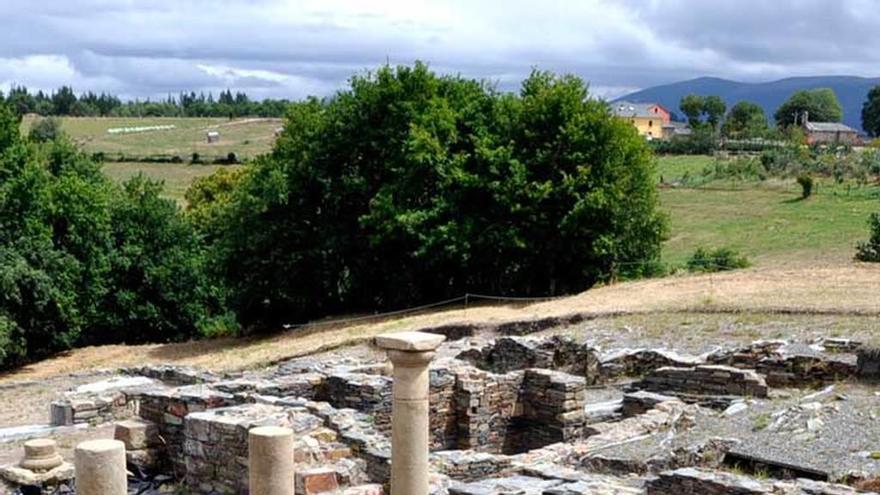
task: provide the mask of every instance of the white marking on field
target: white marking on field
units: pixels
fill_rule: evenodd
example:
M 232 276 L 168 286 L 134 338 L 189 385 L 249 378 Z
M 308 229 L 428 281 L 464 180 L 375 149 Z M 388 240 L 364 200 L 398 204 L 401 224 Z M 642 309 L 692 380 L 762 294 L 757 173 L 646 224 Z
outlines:
M 168 130 L 175 129 L 177 125 L 155 125 L 151 126 L 126 127 L 118 128 L 111 128 L 106 131 L 110 134 L 123 134 L 143 132 L 162 130 Z

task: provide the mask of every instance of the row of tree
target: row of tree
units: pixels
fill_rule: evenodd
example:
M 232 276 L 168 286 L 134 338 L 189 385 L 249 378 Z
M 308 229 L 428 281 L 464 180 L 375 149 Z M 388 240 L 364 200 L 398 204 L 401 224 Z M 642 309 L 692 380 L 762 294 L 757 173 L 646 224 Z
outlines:
M 116 96 L 104 93 L 99 94 L 88 92 L 78 95 L 69 86 L 64 86 L 51 93 L 38 92 L 32 94 L 25 86 L 16 86 L 11 88 L 8 95 L 4 96 L 0 92 L 0 101 L 4 100 L 19 115 L 33 113 L 45 116 L 79 116 L 160 117 L 241 117 L 249 116 L 270 117 L 282 117 L 289 101 L 281 99 L 252 100 L 243 92 L 222 91 L 215 100 L 214 94 L 209 94 L 190 92 L 168 97 L 162 101 L 141 100 L 123 101 Z
M 771 130 L 766 116 L 762 107 L 754 103 L 746 101 L 737 102 L 728 113 L 726 103 L 717 95 L 704 96 L 690 93 L 681 99 L 679 108 L 692 129 L 718 131 L 726 138 L 743 138 L 766 137 Z M 782 130 L 796 124 L 802 123 L 805 117 L 815 122 L 840 122 L 843 117 L 842 107 L 833 90 L 826 88 L 795 92 L 791 97 L 778 108 L 774 115 L 777 130 Z M 880 112 L 880 88 L 875 88 L 871 95 L 876 93 L 877 103 L 877 111 Z
M 577 292 L 611 276 L 644 274 L 657 264 L 666 223 L 658 207 L 651 152 L 632 126 L 612 115 L 607 105 L 591 97 L 579 78 L 535 72 L 523 84 L 519 94 L 502 93 L 479 81 L 434 75 L 423 63 L 352 78 L 350 88 L 326 100 L 313 99 L 293 104 L 273 152 L 238 172 L 224 171 L 196 183 L 187 194 L 189 209 L 183 213 L 158 196 L 158 186 L 138 177 L 119 188 L 105 179 L 97 166 L 61 140 L 40 143 L 18 137 L 18 122 L 6 105 L 0 124 L 0 337 L 0 366 L 9 366 L 71 346 L 89 343 L 166 341 L 227 332 L 239 325 L 260 330 L 333 313 L 406 307 L 474 291 L 504 295 L 541 296 Z

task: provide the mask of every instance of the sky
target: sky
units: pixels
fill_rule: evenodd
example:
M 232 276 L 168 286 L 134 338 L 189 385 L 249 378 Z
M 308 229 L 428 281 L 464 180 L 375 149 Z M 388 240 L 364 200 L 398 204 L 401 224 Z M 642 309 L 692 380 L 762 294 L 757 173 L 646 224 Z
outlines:
M 385 64 L 410 64 L 417 59 L 427 62 L 434 71 L 490 80 L 503 89 L 515 90 L 533 68 L 579 75 L 590 83 L 592 94 L 610 99 L 646 87 L 703 76 L 713 76 L 745 81 L 764 81 L 799 75 L 839 75 L 880 76 L 880 50 L 876 50 L 876 33 L 880 33 L 880 0 L 384 0 L 3 0 L 0 35 L 0 91 L 14 84 L 47 91 L 68 84 L 76 91 L 110 92 L 125 98 L 159 98 L 184 91 L 218 92 L 228 88 L 245 92 L 255 98 L 276 97 L 298 99 L 310 95 L 325 96 L 345 87 L 348 78 Z

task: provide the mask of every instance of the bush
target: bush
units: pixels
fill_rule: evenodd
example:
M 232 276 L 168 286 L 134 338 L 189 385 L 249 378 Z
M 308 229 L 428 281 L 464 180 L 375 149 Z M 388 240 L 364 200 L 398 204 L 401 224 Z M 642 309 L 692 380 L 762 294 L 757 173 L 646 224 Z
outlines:
M 52 117 L 45 118 L 41 118 L 34 123 L 29 132 L 29 139 L 36 142 L 44 142 L 53 141 L 59 138 L 63 133 L 61 127 L 61 123 L 59 119 Z
M 720 248 L 713 250 L 709 250 L 701 247 L 696 250 L 687 262 L 687 270 L 693 272 L 704 272 L 702 273 L 726 271 L 749 267 L 750 263 L 745 256 L 730 248 Z
M 200 164 L 201 162 L 201 158 L 199 153 L 198 152 L 194 152 L 191 156 L 191 164 Z
M 219 269 L 234 285 L 234 298 L 243 322 L 273 329 L 278 323 L 302 320 L 336 312 L 399 308 L 473 292 L 507 295 L 538 296 L 579 292 L 608 277 L 623 263 L 657 260 L 665 224 L 658 207 L 651 152 L 629 123 L 613 117 L 605 103 L 588 97 L 586 84 L 574 77 L 535 72 L 524 82 L 518 96 L 497 92 L 488 85 L 458 77 L 438 77 L 420 63 L 413 67 L 383 68 L 374 74 L 352 78 L 350 88 L 326 100 L 311 100 L 292 105 L 283 131 L 271 155 L 257 158 L 223 210 L 220 233 L 210 231 Z
M 802 199 L 806 199 L 810 197 L 812 193 L 814 185 L 814 180 L 811 176 L 807 175 L 801 175 L 797 177 L 797 183 L 801 186 L 802 190 L 802 194 L 801 195 Z
M 663 154 L 692 155 L 711 155 L 717 148 L 717 140 L 712 129 L 698 128 L 689 136 L 675 136 L 667 140 L 654 140 L 650 141 L 650 145 L 656 153 Z
M 859 242 L 857 246 L 857 250 L 855 258 L 860 261 L 871 262 L 880 262 L 880 214 L 874 212 L 869 218 L 869 222 L 870 237 L 868 241 Z

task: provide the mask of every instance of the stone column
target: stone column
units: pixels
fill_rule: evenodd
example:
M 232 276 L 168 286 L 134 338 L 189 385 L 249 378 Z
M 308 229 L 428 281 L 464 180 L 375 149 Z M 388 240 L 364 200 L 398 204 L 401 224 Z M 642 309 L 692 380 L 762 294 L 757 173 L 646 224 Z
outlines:
M 404 332 L 377 336 L 375 344 L 386 350 L 393 365 L 392 455 L 392 468 L 391 495 L 427 495 L 429 487 L 428 472 L 429 432 L 429 364 L 433 358 L 435 349 L 445 340 L 445 336 L 418 332 Z
M 125 452 L 124 444 L 116 440 L 95 440 L 79 443 L 75 449 L 76 495 L 126 495 L 128 491 Z
M 294 495 L 294 444 L 293 431 L 288 428 L 268 426 L 254 428 L 249 431 L 249 495 Z

